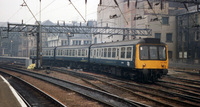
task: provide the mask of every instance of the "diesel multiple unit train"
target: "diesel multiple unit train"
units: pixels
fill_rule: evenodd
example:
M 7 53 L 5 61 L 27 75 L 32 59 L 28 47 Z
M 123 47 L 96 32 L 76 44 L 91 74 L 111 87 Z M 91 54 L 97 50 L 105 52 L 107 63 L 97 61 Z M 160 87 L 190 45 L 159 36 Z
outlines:
M 142 82 L 153 81 L 153 82 L 162 77 L 162 76 L 167 74 L 168 70 L 168 49 L 165 43 L 160 42 L 160 39 L 150 38 L 141 39 L 126 41 L 122 41 L 106 43 L 88 45 L 76 46 L 64 46 L 48 48 L 43 48 L 43 64 L 48 64 L 60 66 L 68 66 L 76 68 L 86 69 L 93 70 L 96 72 L 106 72 L 115 75 L 138 80 Z M 30 58 L 36 61 L 36 49 L 32 49 L 30 53 L 31 53 Z

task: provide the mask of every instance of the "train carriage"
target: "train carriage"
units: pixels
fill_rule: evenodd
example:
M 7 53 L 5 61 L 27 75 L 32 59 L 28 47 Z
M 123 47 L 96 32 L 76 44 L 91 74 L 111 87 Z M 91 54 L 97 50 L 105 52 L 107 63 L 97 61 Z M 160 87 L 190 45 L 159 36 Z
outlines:
M 168 64 L 167 49 L 167 45 L 161 42 L 160 43 L 160 39 L 150 38 L 143 38 L 145 39 L 127 41 L 123 41 L 110 43 L 101 44 L 93 45 L 91 47 L 90 62 L 92 65 L 94 69 L 107 72 L 115 75 L 122 76 L 128 78 L 132 78 L 146 82 L 149 81 L 155 81 L 163 75 L 167 74 Z
M 64 46 L 52 48 L 43 48 L 43 57 L 44 61 L 42 62 L 50 62 L 55 64 L 53 65 L 62 66 L 71 66 L 69 67 L 88 69 L 101 72 L 105 72 L 119 76 L 136 79 L 144 82 L 151 81 L 155 81 L 163 75 L 166 75 L 168 71 L 168 54 L 167 45 L 164 43 L 160 42 L 160 39 L 150 38 L 145 38 L 143 39 L 134 40 L 126 41 L 122 41 L 107 43 L 95 44 L 91 45 L 75 46 Z M 36 58 L 36 49 L 31 50 L 31 54 L 32 53 L 30 57 L 33 59 Z
M 76 67 L 81 68 L 86 68 L 86 65 L 84 64 L 88 63 L 88 61 L 89 57 L 88 59 L 89 51 L 89 45 L 85 45 L 83 46 L 73 46 L 57 47 L 56 49 L 56 53 L 55 51 L 56 56 L 55 58 L 58 64 L 59 63 L 61 65 L 65 64 L 63 65 L 65 66 L 69 66 L 74 68 L 74 67 L 78 68 Z

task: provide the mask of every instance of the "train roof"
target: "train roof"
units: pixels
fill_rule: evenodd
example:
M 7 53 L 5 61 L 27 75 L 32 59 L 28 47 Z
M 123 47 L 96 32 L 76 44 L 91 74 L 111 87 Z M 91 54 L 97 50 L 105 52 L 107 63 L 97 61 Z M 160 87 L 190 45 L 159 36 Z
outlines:
M 78 45 L 74 46 L 76 45 L 72 46 L 74 45 L 70 46 L 72 45 L 68 46 L 64 46 L 52 47 L 48 47 L 42 48 L 48 50 L 48 49 L 52 49 L 51 50 L 56 48 L 58 49 L 62 49 L 66 48 L 70 49 L 77 48 L 75 49 L 80 48 L 89 48 L 91 46 L 93 48 L 98 47 L 102 47 L 117 46 L 126 46 L 130 45 L 143 44 L 148 44 L 146 43 L 151 44 L 166 44 L 162 42 L 160 42 L 160 39 L 154 38 L 145 38 L 141 39 L 137 39 L 124 41 L 119 41 L 113 42 L 103 43 L 88 45 Z M 36 50 L 36 48 L 31 49 L 34 50 Z
M 57 49 L 61 49 L 66 48 L 70 49 L 77 48 L 75 49 L 80 48 L 87 48 L 91 45 L 73 45 L 75 46 L 71 45 L 69 46 L 61 46 L 57 47 Z
M 115 46 L 123 46 L 132 45 L 141 44 L 148 43 L 161 44 L 165 44 L 162 42 L 160 42 L 160 39 L 154 38 L 144 38 L 142 39 L 137 39 L 125 41 L 119 41 L 106 43 L 95 44 L 91 46 L 94 47 L 100 47 Z

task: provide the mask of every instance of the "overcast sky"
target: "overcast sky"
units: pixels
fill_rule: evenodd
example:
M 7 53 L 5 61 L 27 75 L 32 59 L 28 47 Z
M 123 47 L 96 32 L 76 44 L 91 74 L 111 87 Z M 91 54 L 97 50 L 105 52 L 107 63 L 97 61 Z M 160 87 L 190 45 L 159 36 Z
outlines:
M 70 3 L 69 0 L 41 0 L 42 4 L 42 21 L 49 20 L 50 20 L 55 23 L 59 20 L 65 21 L 67 23 L 73 21 L 77 21 L 82 22 L 84 21 L 78 13 L 73 7 Z M 23 7 L 19 5 L 23 4 L 23 0 L 0 0 L 0 22 L 20 23 L 21 23 L 22 19 L 26 24 L 32 24 L 36 21 L 35 20 L 26 6 Z M 97 16 L 97 6 L 99 2 L 99 0 L 87 0 L 87 15 L 86 20 L 96 20 Z M 36 17 L 38 21 L 39 19 L 39 8 L 40 4 L 39 0 L 25 0 L 33 13 Z M 85 19 L 85 0 L 71 0 L 72 2 L 80 12 L 83 16 Z

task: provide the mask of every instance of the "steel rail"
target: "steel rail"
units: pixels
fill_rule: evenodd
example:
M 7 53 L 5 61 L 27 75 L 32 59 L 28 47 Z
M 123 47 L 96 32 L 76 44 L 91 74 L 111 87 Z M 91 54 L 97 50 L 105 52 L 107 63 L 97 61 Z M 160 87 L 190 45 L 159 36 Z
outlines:
M 190 83 L 200 85 L 200 81 L 198 80 L 188 79 L 176 77 L 168 75 L 167 76 L 167 77 L 172 79 L 176 79 Z
M 83 77 L 84 78 L 86 78 L 94 80 L 97 79 L 95 80 L 100 80 L 96 78 L 109 79 L 115 81 L 117 81 L 130 85 L 138 87 L 140 87 L 153 90 L 155 91 L 159 91 L 163 93 L 168 94 L 173 96 L 182 98 L 190 101 L 197 102 L 199 103 L 199 98 L 195 97 L 182 94 L 175 93 L 171 92 L 168 92 L 164 90 L 156 89 L 151 87 L 143 86 L 145 85 L 140 85 L 132 83 L 130 83 L 123 81 L 118 80 L 104 77 L 94 75 L 79 73 L 81 72 L 70 71 L 66 71 L 68 70 L 63 71 L 62 69 L 52 69 L 63 73 L 65 73 L 70 74 Z M 177 102 L 188 105 L 193 106 L 198 106 L 194 104 L 195 105 L 185 102 L 179 100 L 171 99 L 168 97 L 166 97 L 166 99 L 171 100 L 177 101 Z M 164 96 L 152 94 L 153 95 L 156 96 L 158 96 L 164 98 Z M 147 93 L 146 91 L 137 90 L 145 93 Z M 110 85 L 114 85 L 118 87 L 120 87 L 114 84 L 110 84 Z M 126 88 L 128 87 L 120 86 Z M 102 80 L 101 80 L 102 82 L 104 81 Z M 149 94 L 150 94 L 152 93 L 148 93 Z M 144 95 L 143 97 L 145 98 Z
M 166 83 L 171 84 L 179 85 L 192 88 L 200 90 L 200 87 L 199 87 L 192 85 L 183 84 L 172 82 L 160 80 L 158 82 Z
M 53 106 L 57 105 L 55 106 L 62 107 L 68 107 L 66 106 L 57 100 L 46 93 L 33 85 L 22 79 L 13 75 L 7 73 L 2 71 L 0 71 L 1 74 L 6 75 L 7 75 L 18 81 L 19 81 L 29 87 L 30 87 L 38 93 L 39 93 L 47 99 L 51 101 L 51 103 L 56 104 Z M 20 96 L 25 103 L 28 107 L 31 107 L 31 105 L 24 97 L 23 98 L 21 94 Z M 51 106 L 50 104 L 49 106 Z
M 73 91 L 85 96 L 89 97 L 90 98 L 100 102 L 106 104 L 110 106 L 117 106 L 130 107 L 130 106 L 134 107 L 139 106 L 143 107 L 147 107 L 149 105 L 147 105 L 134 101 L 123 98 L 120 97 L 103 91 L 98 90 L 81 85 L 67 81 L 63 80 L 48 76 L 41 74 L 36 73 L 24 70 L 14 69 L 2 67 L 1 68 L 5 69 L 10 70 L 24 74 L 32 77 L 37 78 L 61 87 L 66 89 L 66 88 Z

